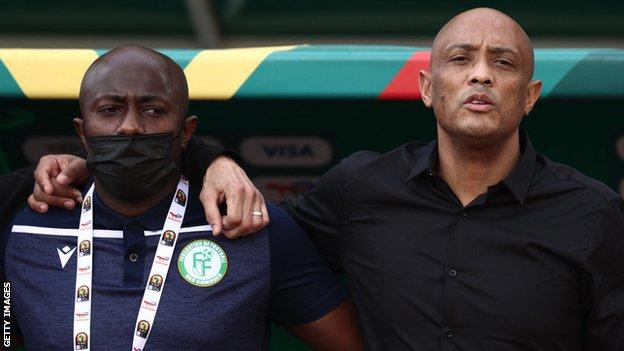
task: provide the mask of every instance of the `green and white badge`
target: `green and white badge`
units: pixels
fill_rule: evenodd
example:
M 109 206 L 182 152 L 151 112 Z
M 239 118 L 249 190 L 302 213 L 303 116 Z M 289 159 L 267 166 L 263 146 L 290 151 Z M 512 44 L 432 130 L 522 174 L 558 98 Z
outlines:
M 201 287 L 208 287 L 217 284 L 226 274 L 228 267 L 228 260 L 225 252 L 219 245 L 212 241 L 205 239 L 199 239 L 187 244 L 181 251 L 178 258 L 178 269 L 182 277 L 188 282 L 193 285 Z

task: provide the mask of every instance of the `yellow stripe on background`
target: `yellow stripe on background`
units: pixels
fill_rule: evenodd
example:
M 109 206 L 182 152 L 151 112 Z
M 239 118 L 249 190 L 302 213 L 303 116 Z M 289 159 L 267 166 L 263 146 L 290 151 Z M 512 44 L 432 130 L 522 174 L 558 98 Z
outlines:
M 68 98 L 74 99 L 78 97 L 81 80 L 87 68 L 98 56 L 95 50 L 87 49 L 0 49 L 0 58 L 22 90 L 25 96 L 32 99 L 41 98 L 53 98 L 57 99 Z
M 184 70 L 186 74 L 189 86 L 189 92 L 191 99 L 228 99 L 232 97 L 240 87 L 267 56 L 274 52 L 291 50 L 297 46 L 280 46 L 278 47 L 246 48 L 238 49 L 212 50 L 204 50 L 197 54 Z

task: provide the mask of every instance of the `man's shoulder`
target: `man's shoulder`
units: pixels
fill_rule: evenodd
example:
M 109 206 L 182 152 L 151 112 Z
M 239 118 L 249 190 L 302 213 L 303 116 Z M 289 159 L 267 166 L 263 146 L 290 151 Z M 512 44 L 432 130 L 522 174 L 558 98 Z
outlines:
M 546 180 L 545 184 L 548 184 L 555 189 L 568 192 L 575 192 L 585 194 L 584 201 L 591 201 L 598 205 L 604 205 L 621 197 L 615 191 L 601 181 L 586 175 L 571 166 L 553 161 L 542 155 L 538 155 L 538 163 L 540 166 L 538 172 L 542 173 Z
M 202 184 L 198 182 L 189 182 L 188 198 L 187 207 L 184 220 L 184 226 L 199 226 L 207 224 L 204 208 L 200 200 L 200 195 L 202 188 Z
M 50 209 L 45 213 L 39 213 L 34 211 L 27 206 L 24 206 L 16 215 L 9 226 L 12 227 L 13 225 L 30 226 L 54 228 L 66 228 L 77 229 L 80 216 L 80 206 L 71 211 L 61 208 L 50 206 Z
M 301 230 L 294 220 L 284 211 L 271 202 L 266 203 L 268 213 L 270 220 L 269 224 L 267 228 L 271 235 L 277 234 L 278 235 L 285 233 L 284 237 L 285 236 L 288 240 L 288 232 L 295 230 Z
M 424 148 L 430 143 L 413 141 L 401 145 L 391 150 L 382 153 L 368 150 L 357 151 L 341 161 L 344 168 L 350 171 L 360 172 L 387 166 L 394 167 L 395 171 L 397 166 L 406 167 L 410 169 L 421 158 L 425 155 Z
M 268 213 L 270 220 L 269 224 L 265 229 L 255 235 L 265 232 L 268 236 L 271 254 L 273 257 L 276 253 L 285 252 L 295 248 L 301 248 L 302 243 L 304 247 L 309 246 L 303 250 L 311 249 L 312 245 L 308 245 L 309 239 L 300 226 L 283 210 L 270 202 L 266 203 Z
M 348 290 L 344 287 L 322 259 L 314 245 L 297 224 L 283 211 L 272 204 L 267 202 L 267 209 L 270 216 L 270 223 L 266 231 L 269 244 L 269 252 L 271 263 L 271 285 L 270 314 L 272 319 L 283 326 L 300 325 L 316 321 L 334 309 L 348 297 Z

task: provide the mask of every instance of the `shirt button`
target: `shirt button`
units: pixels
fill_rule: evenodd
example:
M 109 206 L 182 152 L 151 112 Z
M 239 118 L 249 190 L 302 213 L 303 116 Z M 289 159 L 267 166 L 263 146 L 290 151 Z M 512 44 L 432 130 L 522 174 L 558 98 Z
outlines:
M 462 217 L 466 217 L 468 215 L 468 211 L 465 209 L 463 208 L 458 210 L 457 214 Z
M 453 338 L 454 334 L 454 333 L 453 329 L 447 328 L 445 331 L 445 336 L 450 339 L 451 338 Z
M 131 253 L 129 256 L 130 261 L 133 262 L 137 262 L 139 257 L 138 254 L 134 253 Z
M 457 275 L 457 271 L 455 269 L 451 269 L 448 271 L 448 275 L 451 277 L 456 277 Z

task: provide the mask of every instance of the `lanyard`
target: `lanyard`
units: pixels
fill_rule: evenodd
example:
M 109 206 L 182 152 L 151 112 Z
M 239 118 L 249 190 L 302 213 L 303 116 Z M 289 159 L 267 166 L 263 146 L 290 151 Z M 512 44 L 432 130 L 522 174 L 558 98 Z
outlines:
M 164 287 L 165 282 L 186 209 L 188 189 L 188 181 L 182 177 L 179 182 L 169 210 L 157 248 L 146 285 L 137 319 L 135 324 L 132 351 L 142 351 L 152 328 Z M 74 350 L 90 350 L 90 329 L 92 292 L 93 252 L 93 211 L 92 207 L 94 185 L 92 185 L 86 195 L 82 205 L 77 244 L 78 248 L 74 311 L 73 342 Z

